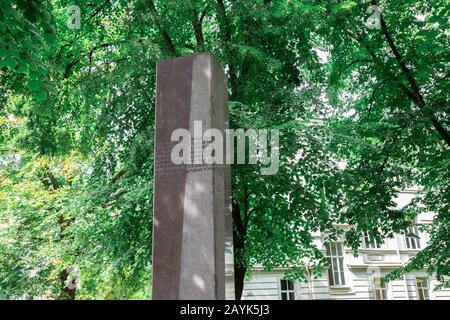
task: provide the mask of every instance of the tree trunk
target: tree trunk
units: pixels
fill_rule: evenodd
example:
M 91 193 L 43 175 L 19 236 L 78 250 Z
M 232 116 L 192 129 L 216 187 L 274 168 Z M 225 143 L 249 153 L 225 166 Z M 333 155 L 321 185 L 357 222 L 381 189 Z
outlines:
M 172 56 L 176 56 L 177 52 L 172 40 L 169 35 L 167 31 L 164 27 L 162 21 L 160 20 L 158 12 L 154 3 L 153 0 L 147 0 L 147 4 L 150 10 L 152 17 L 153 20 L 155 24 L 159 30 L 161 36 L 166 47 Z
M 234 259 L 234 269 L 235 291 L 235 300 L 241 300 L 243 290 L 244 286 L 244 280 L 246 272 L 247 271 L 244 263 L 238 258 L 242 256 L 245 249 L 245 238 L 242 234 L 238 234 L 236 231 L 233 238 L 234 240 L 234 252 L 235 250 Z M 240 252 L 237 254 L 235 253 Z
M 66 267 L 61 273 L 60 278 L 62 289 L 61 288 L 61 293 L 59 299 L 62 300 L 75 300 L 76 286 L 75 279 L 73 279 L 71 283 L 68 285 L 66 285 L 66 282 L 70 273 L 68 269 Z
M 239 267 L 235 267 L 235 296 L 236 300 L 242 300 L 242 296 L 244 285 L 244 281 L 246 270 L 246 268 Z
M 245 262 L 241 260 L 245 257 L 245 243 L 246 231 L 243 224 L 240 213 L 240 209 L 239 205 L 235 199 L 233 199 L 232 206 L 232 212 L 234 228 L 233 229 L 233 235 L 234 257 L 234 269 L 235 291 L 235 300 L 241 300 L 244 284 L 244 280 L 245 274 L 247 270 Z
M 69 268 L 66 268 L 61 271 L 60 275 L 61 291 L 59 298 L 61 300 L 75 300 L 76 286 L 75 279 L 73 279 L 69 285 L 66 285 L 66 282 L 70 274 Z M 60 236 L 61 241 L 65 238 L 64 232 L 65 228 L 70 225 L 70 222 L 66 221 L 63 215 L 61 215 L 58 221 L 59 226 L 61 231 Z M 51 182 L 53 190 L 58 190 L 61 186 L 56 178 L 48 168 L 47 175 Z

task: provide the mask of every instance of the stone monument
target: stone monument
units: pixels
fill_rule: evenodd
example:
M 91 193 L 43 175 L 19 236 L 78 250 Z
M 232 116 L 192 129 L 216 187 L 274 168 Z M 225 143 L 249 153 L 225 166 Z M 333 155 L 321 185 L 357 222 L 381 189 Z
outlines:
M 202 153 L 197 152 L 206 144 L 194 131 L 194 122 L 202 124 L 203 130 L 218 129 L 225 136 L 224 132 L 228 125 L 227 96 L 227 87 L 226 76 L 212 55 L 208 53 L 199 54 L 160 61 L 157 65 L 155 154 L 154 195 L 153 238 L 153 299 L 166 300 L 178 299 L 185 300 L 234 299 L 234 287 L 232 235 L 230 169 L 226 164 L 205 164 L 202 160 Z M 174 164 L 171 157 L 172 149 L 179 141 L 172 141 L 172 133 L 178 129 L 187 129 L 191 134 L 194 151 L 191 163 Z

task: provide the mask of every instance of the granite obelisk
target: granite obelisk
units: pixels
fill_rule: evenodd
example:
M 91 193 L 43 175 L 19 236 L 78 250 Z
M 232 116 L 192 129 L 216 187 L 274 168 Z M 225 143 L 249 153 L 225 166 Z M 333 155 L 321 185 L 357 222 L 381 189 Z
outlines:
M 225 299 L 225 288 L 233 288 L 232 243 L 230 169 L 228 165 L 219 163 L 205 164 L 201 150 L 205 143 L 200 136 L 194 134 L 194 124 L 201 123 L 203 130 L 218 129 L 225 136 L 224 132 L 228 125 L 227 96 L 227 84 L 225 74 L 211 54 L 207 53 L 199 54 L 160 61 L 157 65 L 155 152 L 153 239 L 153 299 L 200 299 Z M 170 154 L 178 141 L 172 141 L 172 133 L 178 129 L 185 129 L 191 133 L 193 151 L 191 163 L 174 164 Z M 227 291 L 226 297 L 233 298 L 235 293 Z

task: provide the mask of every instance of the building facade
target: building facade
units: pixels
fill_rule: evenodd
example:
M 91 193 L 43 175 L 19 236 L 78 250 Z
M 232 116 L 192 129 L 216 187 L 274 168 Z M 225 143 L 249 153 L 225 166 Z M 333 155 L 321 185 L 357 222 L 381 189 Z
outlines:
M 409 231 L 408 235 L 397 234 L 394 238 L 385 239 L 384 243 L 377 243 L 371 240 L 368 235 L 362 235 L 362 246 L 357 257 L 353 255 L 351 249 L 344 246 L 342 242 L 325 243 L 323 234 L 318 233 L 314 235 L 315 242 L 327 258 L 331 267 L 320 278 L 305 282 L 298 281 L 294 282 L 284 279 L 284 270 L 280 269 L 270 272 L 266 272 L 261 268 L 256 267 L 252 272 L 252 278 L 244 284 L 243 300 L 257 299 L 280 300 L 327 299 L 368 300 L 445 300 L 450 299 L 450 289 L 434 290 L 438 283 L 435 277 L 427 275 L 425 271 L 420 271 L 408 274 L 401 278 L 387 283 L 380 281 L 385 275 L 408 262 L 409 259 L 426 246 L 428 235 L 419 231 L 414 225 Z M 397 200 L 398 206 L 403 206 L 410 202 L 415 195 L 416 191 L 404 191 Z M 431 223 L 434 214 L 424 214 L 417 217 L 416 223 L 421 224 Z

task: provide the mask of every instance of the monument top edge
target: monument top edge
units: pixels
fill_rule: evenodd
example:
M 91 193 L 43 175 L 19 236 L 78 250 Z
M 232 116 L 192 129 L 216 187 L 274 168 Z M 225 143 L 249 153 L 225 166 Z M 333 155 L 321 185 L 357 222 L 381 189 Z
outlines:
M 201 52 L 193 54 L 175 57 L 174 58 L 162 59 L 157 61 L 157 64 L 170 62 L 172 61 L 184 59 L 194 59 L 195 57 L 202 56 L 207 56 L 214 61 L 216 65 L 220 67 L 220 64 L 212 53 L 207 51 L 203 51 L 205 52 Z

